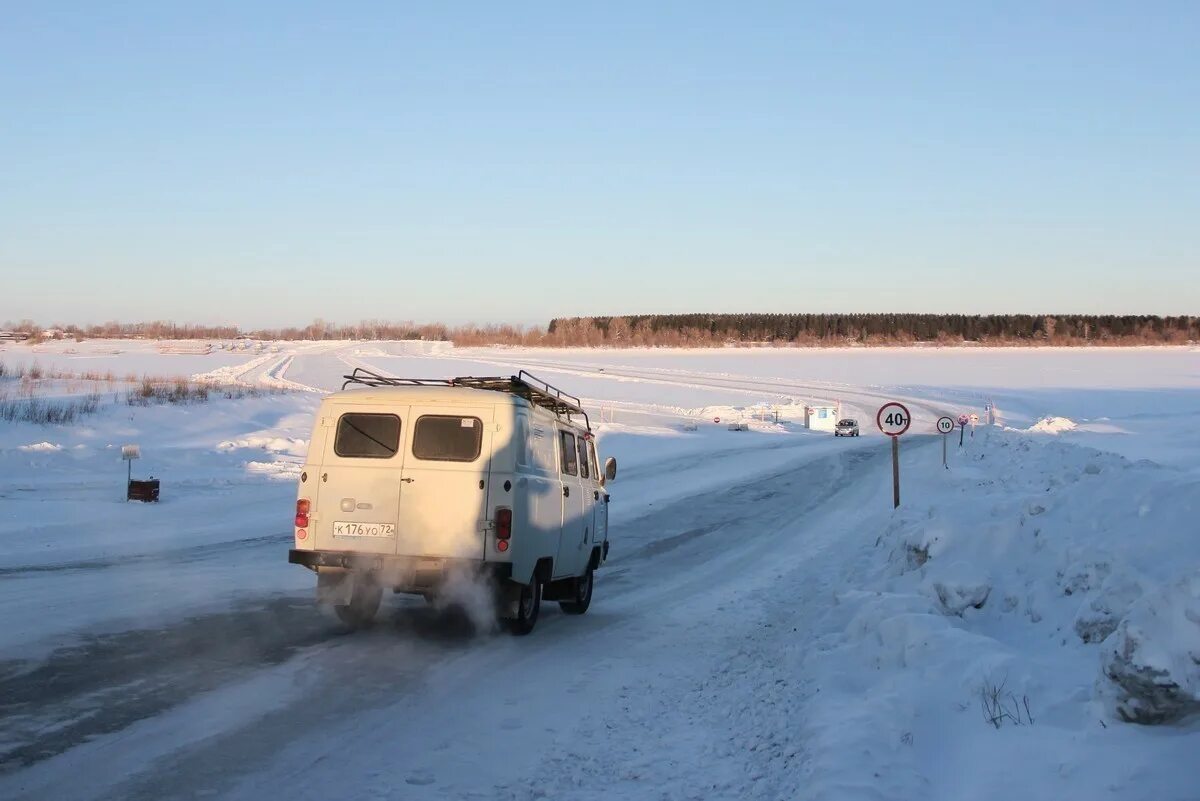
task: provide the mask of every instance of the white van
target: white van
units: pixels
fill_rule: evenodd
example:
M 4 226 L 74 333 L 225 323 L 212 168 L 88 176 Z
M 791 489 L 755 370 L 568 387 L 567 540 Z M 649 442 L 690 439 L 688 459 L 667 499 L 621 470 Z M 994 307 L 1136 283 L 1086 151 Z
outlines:
M 385 588 L 434 598 L 449 581 L 482 581 L 495 591 L 499 613 L 515 634 L 527 634 L 534 628 L 542 599 L 556 600 L 567 614 L 584 614 L 591 603 L 595 571 L 608 558 L 608 483 L 616 478 L 616 461 L 608 458 L 601 473 L 594 434 L 580 400 L 524 372 L 507 378 L 406 379 L 387 377 L 359 368 L 347 376 L 342 391 L 325 397 L 318 412 L 299 484 L 291 561 L 316 571 L 318 600 L 333 604 L 341 620 L 354 627 L 372 621 Z

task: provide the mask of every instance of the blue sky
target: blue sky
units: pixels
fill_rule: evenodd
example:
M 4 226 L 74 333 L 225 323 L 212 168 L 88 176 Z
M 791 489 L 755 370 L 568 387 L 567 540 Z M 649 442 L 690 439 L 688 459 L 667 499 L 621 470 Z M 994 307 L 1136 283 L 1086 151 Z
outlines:
M 1200 313 L 1200 5 L 1193 3 L 438 3 L 0 3 L 0 319 L 76 322 L 151 319 L 267 325 L 364 318 L 541 323 L 555 315 L 699 311 L 878 311 Z

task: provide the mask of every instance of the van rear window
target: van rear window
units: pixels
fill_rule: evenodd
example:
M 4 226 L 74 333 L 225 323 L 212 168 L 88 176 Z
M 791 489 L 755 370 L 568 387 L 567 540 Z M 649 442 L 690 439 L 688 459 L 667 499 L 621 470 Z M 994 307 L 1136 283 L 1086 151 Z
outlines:
M 480 418 L 443 415 L 425 415 L 418 418 L 415 424 L 413 438 L 413 455 L 420 460 L 471 462 L 478 458 L 481 452 L 483 426 Z
M 354 458 L 379 458 L 384 459 L 393 457 L 398 452 L 401 421 L 398 416 L 390 414 L 346 413 L 339 418 L 335 438 L 334 449 L 336 456 Z

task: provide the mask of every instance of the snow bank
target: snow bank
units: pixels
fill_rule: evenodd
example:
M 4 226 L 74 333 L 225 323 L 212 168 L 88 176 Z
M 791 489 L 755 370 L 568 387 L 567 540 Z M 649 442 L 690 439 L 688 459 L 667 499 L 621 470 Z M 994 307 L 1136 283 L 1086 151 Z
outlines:
M 294 361 L 295 355 L 287 355 L 271 363 L 257 378 L 257 382 L 262 385 L 284 390 L 311 392 L 321 392 L 320 389 L 289 380 L 285 376 Z
M 63 446 L 55 443 L 44 441 L 42 442 L 20 446 L 18 446 L 18 450 L 25 452 L 54 452 L 63 450 Z
M 1049 439 L 993 430 L 982 432 L 946 471 L 925 452 L 918 463 L 911 448 L 902 475 L 910 494 L 899 511 L 861 511 L 861 567 L 846 572 L 861 577 L 839 592 L 801 669 L 816 687 L 806 712 L 815 798 L 1006 797 L 1010 796 L 1186 798 L 1193 788 L 1178 768 L 1200 744 L 1200 683 L 1200 544 L 1194 536 L 1200 485 L 1186 474 Z M 1184 735 L 1167 743 L 1128 723 L 1182 722 Z M 861 792 L 868 775 L 877 796 Z M 1008 768 L 1022 765 L 1019 779 Z
M 1077 424 L 1069 418 L 1053 416 L 1041 418 L 1037 423 L 1024 430 L 1029 433 L 1058 434 L 1068 431 L 1072 431 L 1077 428 Z
M 280 461 L 270 462 L 250 461 L 245 466 L 246 472 L 263 476 L 271 479 L 278 480 L 294 481 L 298 479 L 302 468 L 301 463 Z
M 229 451 L 241 449 L 259 449 L 275 453 L 284 453 L 297 456 L 305 456 L 308 444 L 308 439 L 282 437 L 260 434 L 234 440 L 226 440 L 221 442 L 216 446 L 218 451 Z
M 1176 721 L 1200 711 L 1200 570 L 1170 586 L 1146 595 L 1134 604 L 1114 636 L 1105 643 L 1102 675 L 1117 688 L 1115 709 L 1122 719 L 1132 722 L 1150 724 Z
M 191 375 L 193 381 L 227 384 L 252 383 L 245 380 L 246 376 L 264 368 L 269 364 L 279 359 L 277 355 L 268 353 L 240 363 L 225 366 L 206 372 Z

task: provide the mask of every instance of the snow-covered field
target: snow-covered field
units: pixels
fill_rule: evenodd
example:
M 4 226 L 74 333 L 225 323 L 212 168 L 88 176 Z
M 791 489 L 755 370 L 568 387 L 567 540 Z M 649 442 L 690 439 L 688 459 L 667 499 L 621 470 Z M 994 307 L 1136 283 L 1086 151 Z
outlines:
M 440 343 L 268 343 L 201 354 L 148 341 L 0 346 L 0 364 L 61 374 L 114 373 L 117 383 L 58 378 L 35 385 L 42 397 L 98 392 L 99 409 L 64 427 L 0 421 L 0 799 L 420 799 L 425 798 L 1200 799 L 1200 353 L 1195 349 L 546 350 L 454 349 Z M 295 476 L 316 404 L 354 366 L 419 377 L 530 371 L 585 398 L 603 451 L 622 466 L 612 490 L 612 553 L 587 616 L 567 619 L 549 605 L 531 638 L 481 634 L 410 599 L 392 599 L 375 629 L 349 635 L 312 605 L 312 574 L 287 563 Z M 219 384 L 270 387 L 272 394 L 178 405 L 130 406 L 122 401 L 124 376 L 196 376 Z M 892 510 L 889 447 L 870 422 L 883 399 L 908 402 L 917 422 L 901 444 L 902 506 Z M 801 427 L 805 403 L 832 402 L 864 423 L 861 439 L 836 439 Z M 951 444 L 947 471 L 932 423 L 941 413 L 982 412 L 993 403 L 998 420 Z M 141 445 L 134 472 L 163 480 L 161 504 L 124 504 L 121 445 Z M 22 400 L 30 385 L 0 377 L 0 399 Z M 751 431 L 729 432 L 729 420 L 750 420 Z

